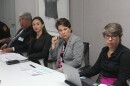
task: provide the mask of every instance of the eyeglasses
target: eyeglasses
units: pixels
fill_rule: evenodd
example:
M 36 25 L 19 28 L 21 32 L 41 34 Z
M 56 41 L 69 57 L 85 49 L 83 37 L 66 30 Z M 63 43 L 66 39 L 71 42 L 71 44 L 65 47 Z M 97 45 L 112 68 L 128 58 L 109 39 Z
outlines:
M 111 39 L 109 38 L 113 39 L 116 39 L 118 35 L 104 35 L 105 40 L 106 39 Z

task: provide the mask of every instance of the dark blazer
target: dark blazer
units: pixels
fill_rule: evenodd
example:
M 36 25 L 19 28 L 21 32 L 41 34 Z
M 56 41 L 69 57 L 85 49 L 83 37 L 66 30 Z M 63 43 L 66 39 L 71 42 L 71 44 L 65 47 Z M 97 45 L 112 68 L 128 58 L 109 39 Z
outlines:
M 15 52 L 18 53 L 26 52 L 27 51 L 27 47 L 26 49 L 25 47 L 29 41 L 30 39 L 30 37 L 33 31 L 32 26 L 30 26 L 30 27 L 23 30 L 24 29 L 22 28 L 18 31 L 16 35 L 19 34 L 19 33 L 22 29 L 23 31 L 21 35 L 13 42 L 12 41 L 11 47 L 14 47 L 15 48 Z
M 37 60 L 42 59 L 44 58 L 44 65 L 47 66 L 47 62 L 49 53 L 49 49 L 51 45 L 51 37 L 52 39 L 51 35 L 50 35 L 47 33 L 43 33 L 38 39 L 34 39 L 33 42 L 32 40 L 28 47 L 28 50 L 27 55 L 29 59 L 30 60 L 34 62 L 38 63 L 40 62 Z

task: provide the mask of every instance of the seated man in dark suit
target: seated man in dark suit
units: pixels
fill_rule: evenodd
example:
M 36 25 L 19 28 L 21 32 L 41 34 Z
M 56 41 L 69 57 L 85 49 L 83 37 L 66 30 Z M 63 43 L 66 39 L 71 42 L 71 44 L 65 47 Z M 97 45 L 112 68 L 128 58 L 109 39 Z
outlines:
M 10 34 L 10 30 L 6 24 L 0 21 L 0 47 L 4 44 L 9 42 L 10 40 L 11 35 Z
M 24 13 L 23 14 L 19 16 L 19 22 L 21 26 L 21 30 L 20 28 L 19 30 L 12 40 L 7 44 L 9 45 L 5 44 L 1 47 L 3 53 L 14 52 L 18 53 L 22 53 L 28 50 L 25 48 L 24 47 L 26 46 L 30 39 L 30 35 L 31 35 L 33 31 L 32 26 L 31 22 L 32 24 L 32 17 L 30 13 L 26 12 Z

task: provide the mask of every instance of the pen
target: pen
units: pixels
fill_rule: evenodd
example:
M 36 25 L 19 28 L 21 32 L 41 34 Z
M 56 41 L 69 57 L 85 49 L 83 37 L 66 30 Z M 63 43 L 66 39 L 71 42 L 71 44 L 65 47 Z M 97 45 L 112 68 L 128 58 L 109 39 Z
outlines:
M 36 68 L 36 67 L 30 64 L 31 67 Z

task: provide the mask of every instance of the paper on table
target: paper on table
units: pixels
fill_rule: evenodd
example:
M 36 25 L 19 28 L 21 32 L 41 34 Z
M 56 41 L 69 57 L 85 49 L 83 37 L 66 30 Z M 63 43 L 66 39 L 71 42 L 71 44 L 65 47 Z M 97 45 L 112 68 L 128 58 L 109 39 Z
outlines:
M 21 64 L 20 66 L 20 70 L 23 71 L 32 70 L 33 68 L 29 65 L 25 64 Z
M 33 76 L 40 75 L 44 73 L 36 69 L 30 69 L 32 70 L 28 70 L 25 72 Z
M 43 74 L 47 74 L 52 72 L 55 71 L 45 67 L 37 68 L 38 67 L 31 69 L 32 70 L 27 70 L 26 72 L 31 75 L 34 76 Z
M 38 69 L 40 70 L 40 71 L 44 73 L 50 73 L 55 71 L 46 67 L 42 67 Z
M 17 53 L 4 53 L 6 54 L 1 54 L 0 56 L 0 60 L 4 62 L 6 61 L 15 60 L 23 60 L 27 59 L 27 58 Z
M 47 68 L 43 66 L 38 66 L 30 64 L 26 65 L 27 64 L 24 64 L 20 66 L 20 70 L 23 71 L 28 74 L 34 76 L 44 74 L 50 73 L 54 71 L 54 70 Z M 31 65 L 32 65 L 32 66 L 31 67 Z M 34 67 L 33 68 L 33 66 L 34 66 Z

